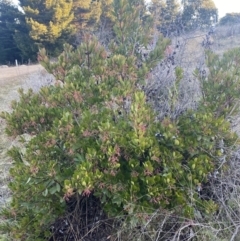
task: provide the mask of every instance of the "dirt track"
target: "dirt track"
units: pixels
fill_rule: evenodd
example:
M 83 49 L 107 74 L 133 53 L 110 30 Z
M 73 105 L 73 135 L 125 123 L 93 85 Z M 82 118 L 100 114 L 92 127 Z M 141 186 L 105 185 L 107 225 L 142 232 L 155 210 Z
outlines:
M 0 65 L 0 85 L 1 85 L 5 82 L 10 80 L 8 79 L 14 79 L 17 77 L 18 77 L 31 74 L 31 73 L 38 72 L 44 69 L 43 68 L 41 65 L 33 65 L 29 66 L 23 65 L 22 66 L 14 67 L 1 67 Z

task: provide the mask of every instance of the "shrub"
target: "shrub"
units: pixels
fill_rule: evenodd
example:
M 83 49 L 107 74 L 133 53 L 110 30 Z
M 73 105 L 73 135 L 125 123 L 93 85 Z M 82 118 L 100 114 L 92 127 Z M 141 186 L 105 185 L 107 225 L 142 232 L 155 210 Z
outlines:
M 70 45 L 65 45 L 64 51 L 55 63 L 51 63 L 43 49 L 39 54 L 39 60 L 46 69 L 55 76 L 57 85 L 42 87 L 37 94 L 30 90 L 26 93 L 20 90 L 20 100 L 12 104 L 12 113 L 3 113 L 2 117 L 7 121 L 7 133 L 12 136 L 20 136 L 25 149 L 14 147 L 8 152 L 14 161 L 10 174 L 13 179 L 10 185 L 13 195 L 10 209 L 3 214 L 7 217 L 16 221 L 5 227 L 10 233 L 13 240 L 44 240 L 51 237 L 50 226 L 53 222 L 64 215 L 69 200 L 80 195 L 87 198 L 93 195 L 100 200 L 109 218 L 120 214 L 125 214 L 133 227 L 144 217 L 129 215 L 133 213 L 151 213 L 153 209 L 160 208 L 174 210 L 187 217 L 193 217 L 196 210 L 209 214 L 217 210 L 217 204 L 209 197 L 204 198 L 200 192 L 202 186 L 207 183 L 209 174 L 224 165 L 222 157 L 228 158 L 228 147 L 232 146 L 236 139 L 230 130 L 230 126 L 222 112 L 216 114 L 210 105 L 212 101 L 205 98 L 196 110 L 189 110 L 173 120 L 167 116 L 161 121 L 157 120 L 155 110 L 147 103 L 145 94 L 139 87 L 147 78 L 150 71 L 162 58 L 169 41 L 160 37 L 153 49 L 143 58 L 136 45 L 144 43 L 147 29 L 152 30 L 146 23 L 140 24 L 141 3 L 134 11 L 135 1 L 119 1 L 123 3 L 114 7 L 122 9 L 123 18 L 119 17 L 115 27 L 116 38 L 112 41 L 107 52 L 92 36 L 87 35 L 84 42 L 75 50 Z M 129 34 L 136 25 L 139 31 L 133 37 Z M 220 140 L 224 140 L 224 151 L 219 145 Z M 213 91 L 222 83 L 213 84 Z M 23 134 L 32 136 L 28 142 Z M 181 81 L 177 75 L 176 80 Z M 126 14 L 131 11 L 132 15 Z

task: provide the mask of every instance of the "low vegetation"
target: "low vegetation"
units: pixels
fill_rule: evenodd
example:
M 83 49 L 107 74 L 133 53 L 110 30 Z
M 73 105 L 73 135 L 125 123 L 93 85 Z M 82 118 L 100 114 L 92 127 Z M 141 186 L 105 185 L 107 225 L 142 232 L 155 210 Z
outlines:
M 165 38 L 156 30 L 156 19 L 140 15 L 144 10 L 144 5 L 136 5 L 131 1 L 116 1 L 114 7 L 115 19 L 111 41 L 101 44 L 97 38 L 90 34 L 84 34 L 80 45 L 76 48 L 65 43 L 63 51 L 55 61 L 50 60 L 45 49 L 39 51 L 38 60 L 47 71 L 54 76 L 55 80 L 35 89 L 19 90 L 19 99 L 11 103 L 12 112 L 5 111 L 0 115 L 6 124 L 6 133 L 12 138 L 17 138 L 20 144 L 13 145 L 7 152 L 12 161 L 9 186 L 12 196 L 11 203 L 0 212 L 4 222 L 0 223 L 1 230 L 11 240 L 175 240 L 236 240 L 239 233 L 239 146 L 238 136 L 233 130 L 234 121 L 239 115 L 240 70 L 240 49 L 236 48 L 219 55 L 213 52 L 211 42 L 200 42 L 201 54 L 192 58 L 193 62 L 190 67 L 178 57 L 184 53 L 182 40 Z

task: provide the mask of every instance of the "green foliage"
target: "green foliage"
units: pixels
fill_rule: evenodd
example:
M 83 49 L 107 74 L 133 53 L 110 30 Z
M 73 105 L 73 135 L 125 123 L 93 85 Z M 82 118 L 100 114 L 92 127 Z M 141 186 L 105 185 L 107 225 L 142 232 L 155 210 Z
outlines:
M 19 136 L 25 148 L 14 147 L 8 152 L 14 162 L 11 172 L 12 180 L 9 186 L 13 195 L 10 209 L 3 212 L 4 217 L 13 221 L 10 226 L 4 226 L 14 240 L 45 240 L 50 237 L 49 228 L 50 224 L 64 213 L 67 200 L 76 194 L 88 196 L 92 193 L 100 198 L 104 208 L 110 217 L 120 213 L 151 212 L 153 208 L 173 209 L 188 217 L 193 217 L 195 209 L 208 213 L 216 211 L 217 205 L 211 200 L 207 201 L 200 198 L 197 192 L 198 187 L 207 182 L 208 174 L 223 165 L 222 160 L 223 155 L 227 157 L 227 147 L 232 146 L 236 138 L 230 131 L 230 126 L 222 114 L 215 116 L 213 109 L 204 106 L 212 101 L 207 99 L 197 110 L 188 111 L 174 121 L 166 117 L 162 121 L 158 121 L 151 106 L 147 104 L 145 93 L 138 88 L 139 84 L 145 81 L 149 72 L 162 58 L 169 41 L 160 37 L 155 47 L 144 60 L 137 50 L 137 44 L 144 45 L 150 40 L 152 30 L 146 21 L 140 24 L 144 6 L 137 1 L 123 0 L 114 2 L 116 20 L 115 31 L 116 36 L 106 51 L 97 40 L 88 35 L 80 46 L 75 50 L 69 45 L 64 45 L 64 51 L 53 64 L 49 61 L 45 49 L 39 52 L 39 60 L 46 69 L 56 77 L 56 85 L 42 87 L 38 94 L 30 90 L 26 93 L 20 90 L 20 100 L 12 103 L 12 113 L 2 113 L 7 125 L 6 130 L 9 136 Z M 181 81 L 183 74 L 182 69 L 176 68 L 177 82 Z M 219 140 L 224 140 L 226 153 L 223 153 L 218 144 Z M 218 91 L 221 81 L 214 84 L 213 91 Z M 128 220 L 132 224 L 139 222 L 137 218 Z M 210 57 L 209 61 L 210 67 L 212 62 Z M 135 10 L 136 3 L 140 4 Z M 131 17 L 127 14 L 132 11 Z
M 202 84 L 202 90 L 203 98 L 202 102 L 204 107 L 212 111 L 216 117 L 231 117 L 239 111 L 239 102 L 240 80 L 239 64 L 240 58 L 240 48 L 235 48 L 223 54 L 222 58 L 212 52 L 207 52 L 206 59 L 207 66 L 209 70 L 209 73 L 207 77 L 202 77 L 200 73 L 197 70 L 196 73 Z
M 115 12 L 119 9 L 124 9 L 116 14 L 114 15 L 115 19 L 114 32 L 116 35 L 115 43 L 111 45 L 112 50 L 116 51 L 120 54 L 127 55 L 136 54 L 137 49 L 136 44 L 146 46 L 152 38 L 151 33 L 152 28 L 153 30 L 153 25 L 150 17 L 146 18 L 145 14 L 147 10 L 145 5 L 144 5 L 143 1 L 125 0 L 119 0 L 121 1 L 114 0 L 113 5 Z M 162 55 L 158 57 L 162 59 Z M 162 54 L 162 49 L 159 53 Z M 158 47 L 162 47 L 159 44 Z M 133 28 L 135 31 L 133 32 Z M 147 34 L 143 33 L 149 33 Z

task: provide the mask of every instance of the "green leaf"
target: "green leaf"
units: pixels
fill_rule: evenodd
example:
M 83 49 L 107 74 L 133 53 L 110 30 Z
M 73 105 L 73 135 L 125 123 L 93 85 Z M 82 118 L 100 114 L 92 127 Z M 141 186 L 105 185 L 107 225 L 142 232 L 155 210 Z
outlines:
M 48 194 L 48 189 L 46 188 L 42 193 L 42 195 L 46 197 Z

